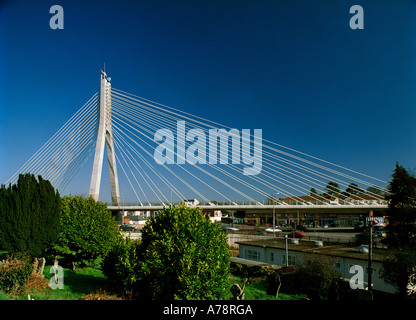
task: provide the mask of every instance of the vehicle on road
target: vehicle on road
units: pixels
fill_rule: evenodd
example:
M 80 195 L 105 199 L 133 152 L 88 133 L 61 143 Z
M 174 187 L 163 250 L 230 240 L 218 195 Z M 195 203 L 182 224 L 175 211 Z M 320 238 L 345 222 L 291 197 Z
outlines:
M 231 233 L 232 232 L 238 231 L 239 229 L 234 227 L 224 226 L 219 227 L 225 232 Z
M 286 234 L 288 238 L 303 238 L 301 237 L 306 236 L 306 233 L 301 232 L 296 230 L 296 231 L 291 232 Z
M 121 225 L 120 228 L 121 231 L 135 231 L 137 228 L 133 226 L 125 224 L 123 225 Z
M 282 232 L 282 230 L 278 228 L 277 227 L 277 226 L 273 227 L 270 227 L 265 229 L 264 231 L 269 232 Z

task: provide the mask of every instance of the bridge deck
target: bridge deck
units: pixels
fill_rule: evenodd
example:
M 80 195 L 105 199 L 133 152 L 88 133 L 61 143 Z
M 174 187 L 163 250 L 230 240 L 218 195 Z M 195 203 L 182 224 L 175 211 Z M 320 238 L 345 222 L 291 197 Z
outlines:
M 201 208 L 205 211 L 224 210 L 235 211 L 258 212 L 271 212 L 275 209 L 275 212 L 293 212 L 300 211 L 317 212 L 315 211 L 324 212 L 338 212 L 340 213 L 345 212 L 364 213 L 368 213 L 373 210 L 386 210 L 388 206 L 385 204 L 376 204 L 354 205 L 308 205 L 306 204 L 302 205 L 297 205 L 222 205 L 200 205 L 194 206 Z M 158 211 L 169 206 L 155 205 L 150 206 L 108 206 L 109 211 Z

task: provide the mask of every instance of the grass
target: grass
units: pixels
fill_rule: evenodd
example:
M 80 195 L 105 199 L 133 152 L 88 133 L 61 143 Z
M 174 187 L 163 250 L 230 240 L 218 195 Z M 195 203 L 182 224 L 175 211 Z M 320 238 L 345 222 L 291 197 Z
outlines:
M 105 287 L 106 282 L 106 278 L 103 274 L 102 271 L 95 268 L 82 268 L 75 272 L 68 269 L 64 269 L 63 285 L 63 289 L 51 289 L 48 285 L 48 289 L 32 293 L 34 299 L 51 300 L 75 300 Z M 48 282 L 53 275 L 49 271 L 51 266 L 46 267 L 44 272 L 45 278 Z
M 108 293 L 107 287 L 107 278 L 100 269 L 99 265 L 101 261 L 97 260 L 94 267 L 80 268 L 75 271 L 65 268 L 63 269 L 64 275 L 63 281 L 64 289 L 51 289 L 48 284 L 53 275 L 50 270 L 53 265 L 45 266 L 43 277 L 32 275 L 27 284 L 17 293 L 6 294 L 0 290 L 0 300 L 27 300 L 29 294 L 31 299 L 40 300 L 75 300 L 79 299 L 92 300 L 109 300 L 120 299 L 115 294 Z M 259 278 L 251 279 L 250 283 L 244 288 L 245 300 L 299 300 L 306 296 L 302 294 L 291 294 L 279 293 L 279 298 L 277 299 L 272 295 L 267 295 L 267 290 L 268 284 L 264 276 Z M 231 274 L 229 281 L 229 289 L 235 283 L 239 284 L 241 288 L 245 279 Z M 232 299 L 232 295 L 230 291 L 228 299 Z M 0 257 L 2 256 L 2 252 L 0 252 Z
M 95 295 L 97 300 L 101 294 L 103 300 L 108 295 L 105 290 L 106 284 L 106 278 L 103 274 L 102 271 L 96 268 L 85 268 L 79 269 L 75 272 L 64 268 L 63 289 L 52 289 L 49 285 L 50 279 L 52 278 L 53 274 L 49 272 L 52 266 L 46 266 L 44 270 L 44 277 L 32 275 L 27 284 L 16 294 L 6 294 L 0 291 L 0 300 L 8 300 L 12 299 L 19 300 L 27 300 L 29 294 L 31 299 L 40 300 L 69 300 L 86 299 Z
M 245 300 L 300 300 L 307 296 L 305 294 L 291 294 L 279 293 L 278 299 L 273 295 L 268 295 L 267 292 L 268 284 L 264 276 L 263 277 L 255 278 L 250 280 L 249 284 L 245 286 L 244 292 L 245 296 Z M 237 276 L 231 275 L 229 282 L 229 287 L 236 283 L 242 288 L 245 279 Z M 232 297 L 231 293 L 229 298 Z
M 53 275 L 50 271 L 51 266 L 46 266 L 44 272 L 44 277 L 36 276 L 32 276 L 24 288 L 17 294 L 7 294 L 0 291 L 0 300 L 27 300 L 29 294 L 31 299 L 40 300 L 76 300 L 80 299 L 87 300 L 113 300 L 120 299 L 117 296 L 106 291 L 106 278 L 99 268 L 84 268 L 78 269 L 74 272 L 68 269 L 64 269 L 64 289 L 51 289 L 48 284 Z M 259 278 L 251 279 L 250 283 L 244 288 L 245 300 L 300 300 L 306 296 L 302 294 L 291 295 L 283 293 L 279 293 L 279 298 L 277 299 L 272 295 L 267 295 L 267 290 L 268 284 L 265 278 Z M 242 286 L 245 279 L 237 276 L 231 275 L 229 281 L 229 287 L 236 283 Z M 230 300 L 232 298 L 231 291 L 229 297 Z

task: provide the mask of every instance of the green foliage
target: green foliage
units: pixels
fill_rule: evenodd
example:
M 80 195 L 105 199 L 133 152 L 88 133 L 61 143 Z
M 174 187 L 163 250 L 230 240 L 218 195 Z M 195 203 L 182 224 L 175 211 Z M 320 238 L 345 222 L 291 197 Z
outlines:
M 397 293 L 402 297 L 406 297 L 408 294 L 408 287 L 409 281 L 416 273 L 416 251 L 406 248 L 402 248 L 399 250 L 395 250 L 383 261 L 383 265 L 381 271 L 381 277 L 388 283 L 394 285 L 397 289 Z
M 336 270 L 333 261 L 327 259 L 324 259 L 318 255 L 313 255 L 309 256 L 305 256 L 305 258 L 302 262 L 297 268 L 296 277 L 298 288 L 301 292 L 307 292 L 313 290 L 319 293 L 320 296 L 327 296 L 331 288 L 337 283 L 340 278 L 339 271 Z
M 134 285 L 137 279 L 136 272 L 136 267 L 138 259 L 137 254 L 140 243 L 139 241 L 134 241 L 129 238 L 120 237 L 105 257 L 103 263 L 102 270 L 105 276 L 107 276 L 111 286 L 118 292 L 122 293 L 124 296 L 131 295 Z
M 103 270 L 113 284 L 118 288 L 125 286 L 123 294 L 130 293 L 137 299 L 224 299 L 229 293 L 228 283 L 229 271 L 229 255 L 227 237 L 218 226 L 205 217 L 200 208 L 188 208 L 182 205 L 162 210 L 156 217 L 150 218 L 142 231 L 142 239 L 140 243 L 133 242 L 128 239 L 119 241 L 105 258 Z
M 371 186 L 367 188 L 367 192 L 369 193 L 381 195 L 384 194 L 382 190 L 377 186 Z
M 389 194 L 387 197 L 389 204 L 387 214 L 389 218 L 389 223 L 387 227 L 387 236 L 385 243 L 391 248 L 395 248 L 410 247 L 416 250 L 416 178 L 408 173 L 403 167 L 396 163 L 396 167 L 393 173 L 393 178 L 389 185 Z
M 340 194 L 340 188 L 337 182 L 330 181 L 325 188 L 328 194 L 336 196 Z
M 360 194 L 364 193 L 364 190 L 360 188 L 357 184 L 353 183 L 350 183 L 346 190 L 345 189 L 346 194 L 350 195 L 353 194 Z
M 161 300 L 168 299 L 223 299 L 228 293 L 227 282 L 229 275 L 229 255 L 227 238 L 220 228 L 203 215 L 201 208 L 188 208 L 184 206 L 175 206 L 161 211 L 156 217 L 152 217 L 142 230 L 142 241 L 140 247 L 138 266 L 138 273 L 140 277 L 137 282 L 137 287 L 139 295 L 144 297 Z
M 11 256 L 5 259 L 4 263 L 0 263 L 0 290 L 9 293 L 14 292 L 24 285 L 27 281 L 32 271 L 32 266 L 30 262 L 30 257 L 27 255 L 19 254 L 19 257 Z
M 231 271 L 233 275 L 239 276 L 250 279 L 251 278 L 256 278 L 268 275 L 270 274 L 270 268 L 261 266 L 259 266 L 253 265 L 255 266 L 246 265 L 238 263 L 231 263 L 230 268 Z
M 298 287 L 296 279 L 297 275 L 297 271 L 294 267 L 290 266 L 283 265 L 279 269 L 267 268 L 267 275 L 266 279 L 268 284 L 267 293 L 276 296 L 277 292 L 281 291 L 287 293 L 299 293 Z
M 381 272 L 381 277 L 387 282 L 395 286 L 400 296 L 404 297 L 408 295 L 407 288 L 409 281 L 416 273 L 416 178 L 408 172 L 400 165 L 397 163 L 388 189 L 389 193 L 386 198 L 389 200 L 389 204 L 387 213 L 389 220 L 386 230 L 387 236 L 383 242 L 388 245 L 390 249 L 393 249 L 391 255 L 385 259 Z
M 0 248 L 12 252 L 27 252 L 33 256 L 40 256 L 44 251 L 57 237 L 59 230 L 59 224 L 61 200 L 59 193 L 53 188 L 49 181 L 45 180 L 39 175 L 38 180 L 31 174 L 19 175 L 17 184 L 6 186 L 2 185 L 0 189 Z
M 107 209 L 106 205 L 91 198 L 86 198 L 79 196 L 67 196 L 62 199 L 61 226 L 59 236 L 53 247 L 53 252 L 65 261 L 74 264 L 86 265 L 98 257 L 107 254 L 111 248 L 116 242 L 121 235 L 110 212 Z

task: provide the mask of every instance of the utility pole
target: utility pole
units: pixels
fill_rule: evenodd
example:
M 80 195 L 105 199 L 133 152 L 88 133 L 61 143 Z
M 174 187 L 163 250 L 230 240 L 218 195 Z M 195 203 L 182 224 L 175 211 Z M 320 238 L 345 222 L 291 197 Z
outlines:
M 373 236 L 373 229 L 374 221 L 370 220 L 370 218 L 368 219 L 369 235 L 369 241 L 368 260 L 368 291 L 371 291 L 372 285 L 371 273 L 372 267 L 372 256 Z M 370 215 L 371 218 L 373 216 L 373 212 L 371 210 Z
M 286 266 L 290 265 L 288 263 L 288 237 L 286 233 L 285 236 L 285 241 L 286 257 Z
M 273 239 L 275 236 L 275 200 L 273 197 Z
M 277 192 L 272 195 L 273 205 L 273 238 L 275 238 L 276 228 L 275 210 L 275 207 L 276 199 L 274 195 L 276 194 L 276 195 L 280 193 Z

